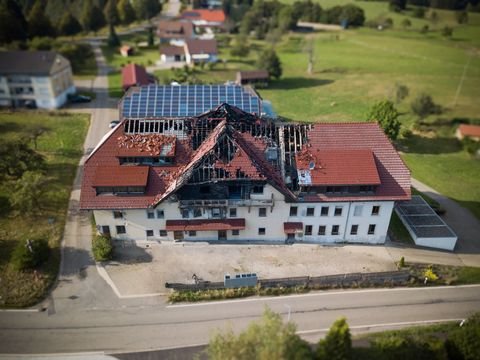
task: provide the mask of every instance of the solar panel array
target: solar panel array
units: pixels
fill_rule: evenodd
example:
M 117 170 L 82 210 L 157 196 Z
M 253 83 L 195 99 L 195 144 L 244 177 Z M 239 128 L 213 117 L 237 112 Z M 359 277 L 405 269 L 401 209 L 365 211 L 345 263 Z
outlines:
M 259 97 L 252 94 L 240 86 L 236 85 L 182 85 L 178 86 L 162 85 L 150 85 L 139 88 L 141 89 L 125 96 L 122 102 L 122 116 L 129 118 L 162 117 L 182 117 L 199 115 L 215 108 L 223 103 L 227 103 L 237 107 L 248 113 L 260 114 L 260 101 Z

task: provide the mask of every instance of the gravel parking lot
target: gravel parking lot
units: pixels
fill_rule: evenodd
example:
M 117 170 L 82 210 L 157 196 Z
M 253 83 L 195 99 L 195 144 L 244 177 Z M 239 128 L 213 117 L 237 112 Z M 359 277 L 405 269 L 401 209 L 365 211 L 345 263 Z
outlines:
M 223 281 L 224 273 L 254 272 L 261 278 L 273 278 L 303 276 L 313 276 L 359 272 L 370 272 L 396 270 L 393 260 L 384 246 L 364 246 L 360 245 L 328 246 L 303 244 L 285 245 L 210 245 L 203 243 L 178 243 L 176 244 L 154 244 L 148 248 L 129 246 L 116 248 L 116 259 L 104 267 L 122 295 L 135 295 L 159 293 L 166 293 L 165 282 L 174 282 L 191 283 L 193 274 L 207 281 Z

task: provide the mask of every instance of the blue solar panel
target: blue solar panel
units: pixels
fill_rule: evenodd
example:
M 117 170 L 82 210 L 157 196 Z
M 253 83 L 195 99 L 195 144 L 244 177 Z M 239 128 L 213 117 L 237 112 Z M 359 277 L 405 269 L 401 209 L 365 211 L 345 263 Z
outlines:
M 184 85 L 179 86 L 155 85 L 141 87 L 139 91 L 134 92 L 124 97 L 121 112 L 124 117 L 142 118 L 143 117 L 176 117 L 195 116 L 213 109 L 224 102 L 237 107 L 247 112 L 259 114 L 260 110 L 260 99 L 240 86 L 234 85 L 194 85 L 190 86 Z

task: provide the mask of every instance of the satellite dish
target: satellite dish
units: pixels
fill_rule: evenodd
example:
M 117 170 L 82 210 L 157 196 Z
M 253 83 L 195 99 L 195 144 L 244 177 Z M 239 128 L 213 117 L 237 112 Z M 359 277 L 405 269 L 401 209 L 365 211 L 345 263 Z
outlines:
M 312 160 L 309 164 L 309 169 L 312 170 L 315 168 L 315 162 L 313 161 Z

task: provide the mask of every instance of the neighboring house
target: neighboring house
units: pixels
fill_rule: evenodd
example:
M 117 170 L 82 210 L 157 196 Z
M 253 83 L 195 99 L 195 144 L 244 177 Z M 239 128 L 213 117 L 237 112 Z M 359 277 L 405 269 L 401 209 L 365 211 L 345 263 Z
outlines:
M 130 118 L 142 119 L 166 117 L 171 118 L 181 118 L 191 116 L 196 116 L 207 112 L 223 103 L 228 103 L 246 112 L 257 115 L 263 112 L 262 101 L 258 94 L 249 87 L 243 87 L 236 85 L 151 85 L 138 88 L 131 88 L 125 95 L 120 102 L 119 107 L 119 119 Z
M 0 106 L 25 107 L 35 107 L 49 109 L 59 108 L 66 103 L 68 94 L 72 94 L 76 92 L 73 82 L 71 66 L 69 60 L 56 52 L 48 51 L 2 51 L 0 54 Z
M 131 46 L 125 45 L 120 48 L 120 54 L 124 57 L 128 57 L 133 55 L 134 54 L 134 50 Z
M 146 72 L 145 68 L 136 64 L 130 64 L 122 67 L 122 87 L 124 91 L 128 90 L 131 86 L 140 86 L 147 85 L 156 83 L 154 77 Z
M 223 29 L 226 18 L 225 13 L 220 9 L 196 9 L 194 10 L 188 10 L 184 11 L 181 15 L 182 19 L 188 20 L 192 22 L 195 27 L 202 28 L 207 28 L 219 30 Z
M 268 71 L 264 70 L 254 70 L 252 71 L 238 71 L 236 75 L 236 83 L 240 85 L 245 85 L 249 84 L 253 85 L 266 86 L 268 85 L 269 75 Z
M 459 140 L 463 140 L 466 136 L 467 137 L 475 141 L 480 141 L 480 126 L 478 125 L 474 125 L 462 124 L 457 128 L 456 132 L 456 136 Z
M 196 117 L 143 119 L 127 118 L 106 136 L 85 162 L 80 201 L 81 209 L 93 211 L 98 231 L 119 240 L 142 241 L 219 241 L 238 240 L 243 241 L 381 244 L 385 242 L 394 202 L 411 199 L 409 171 L 377 123 L 330 123 L 298 124 L 267 121 L 224 103 L 214 110 Z
M 168 46 L 161 46 L 160 51 L 160 58 L 161 62 L 165 63 L 178 62 L 184 62 L 185 60 L 185 51 L 184 46 L 170 46 L 166 45 Z
M 193 28 L 193 24 L 188 21 L 179 21 L 161 20 L 158 25 L 157 31 L 157 35 L 160 39 L 160 44 L 170 44 L 178 46 L 183 46 L 186 40 L 195 38 L 195 34 Z
M 206 40 L 195 39 L 191 40 L 187 40 L 184 47 L 185 55 L 185 59 L 188 64 L 193 64 L 203 62 L 216 62 L 218 59 L 218 55 L 217 44 L 216 40 Z

